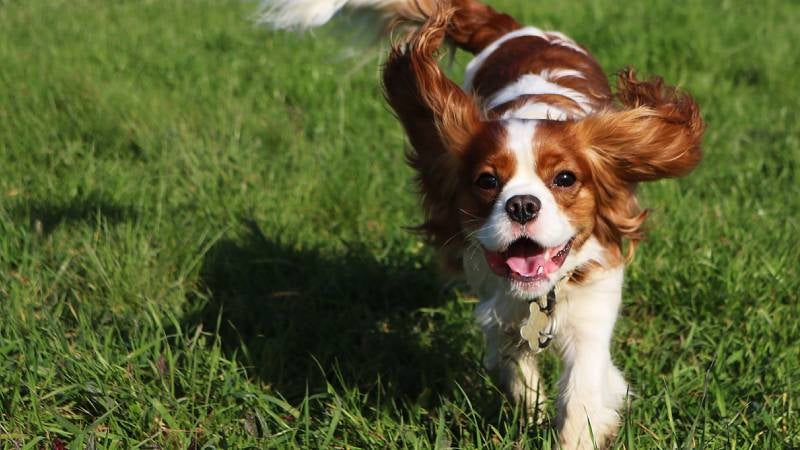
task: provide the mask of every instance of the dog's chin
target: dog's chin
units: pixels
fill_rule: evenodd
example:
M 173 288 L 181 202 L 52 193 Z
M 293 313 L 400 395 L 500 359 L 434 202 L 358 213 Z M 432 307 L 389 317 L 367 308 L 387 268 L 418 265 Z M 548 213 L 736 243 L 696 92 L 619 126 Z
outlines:
M 507 290 L 510 295 L 515 298 L 524 301 L 530 301 L 547 294 L 552 289 L 556 282 L 548 277 L 549 278 L 544 278 L 527 281 L 516 280 L 510 277 L 506 277 Z
M 494 251 L 484 248 L 484 255 L 489 266 L 495 275 L 504 279 L 507 285 L 508 291 L 512 296 L 521 300 L 528 301 L 547 294 L 559 280 L 562 267 L 570 252 L 574 237 L 555 247 L 545 247 L 530 238 L 524 237 L 513 242 L 501 251 Z

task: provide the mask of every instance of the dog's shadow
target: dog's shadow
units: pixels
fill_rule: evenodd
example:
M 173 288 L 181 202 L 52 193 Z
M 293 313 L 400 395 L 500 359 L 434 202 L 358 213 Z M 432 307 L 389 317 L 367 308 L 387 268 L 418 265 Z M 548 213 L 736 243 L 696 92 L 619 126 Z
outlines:
M 135 207 L 119 203 L 98 191 L 91 191 L 83 195 L 65 201 L 47 200 L 20 202 L 9 207 L 10 214 L 15 223 L 27 224 L 39 233 L 49 235 L 61 226 L 68 226 L 83 223 L 93 223 L 99 220 L 113 224 L 127 221 L 139 217 Z
M 384 394 L 400 399 L 434 398 L 443 391 L 452 392 L 454 386 L 480 382 L 479 358 L 474 354 L 480 343 L 469 316 L 470 305 L 456 304 L 453 289 L 445 289 L 434 268 L 422 266 L 411 257 L 386 258 L 385 263 L 364 249 L 354 248 L 333 257 L 314 250 L 297 250 L 269 239 L 255 223 L 248 223 L 244 239 L 219 241 L 207 254 L 201 274 L 207 295 L 202 308 L 186 319 L 193 325 L 201 321 L 208 330 L 218 327 L 224 349 L 248 366 L 248 373 L 268 384 L 289 399 L 298 399 L 308 392 L 324 390 L 327 383 L 343 381 L 346 385 L 369 391 L 379 379 Z

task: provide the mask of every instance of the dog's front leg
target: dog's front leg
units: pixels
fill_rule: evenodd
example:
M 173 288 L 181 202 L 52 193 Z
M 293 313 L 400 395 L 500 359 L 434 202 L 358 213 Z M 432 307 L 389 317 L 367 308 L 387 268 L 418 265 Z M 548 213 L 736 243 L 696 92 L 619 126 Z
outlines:
M 484 334 L 486 349 L 484 364 L 504 390 L 510 401 L 520 405 L 530 420 L 541 422 L 543 418 L 541 407 L 545 399 L 544 391 L 540 378 L 535 355 L 530 350 L 527 343 L 521 339 L 518 330 L 519 326 L 504 327 L 499 321 L 498 312 L 513 315 L 513 310 L 517 310 L 516 314 L 521 316 L 528 306 L 521 302 L 507 303 L 505 308 L 498 308 L 494 301 L 490 301 L 481 305 L 475 313 Z
M 515 354 L 505 355 L 495 368 L 497 376 L 510 400 L 521 406 L 524 413 L 531 422 L 540 423 L 544 420 L 542 408 L 545 398 L 544 389 L 541 381 L 536 359 L 534 354 L 525 348 Z
M 565 371 L 560 381 L 557 422 L 561 445 L 564 450 L 602 448 L 610 445 L 619 425 L 619 410 L 626 396 L 627 386 L 620 372 L 613 364 L 610 354 L 610 340 L 621 300 L 622 268 L 602 273 L 601 277 L 585 285 L 571 288 L 566 302 L 558 313 L 561 326 L 557 342 L 563 358 Z

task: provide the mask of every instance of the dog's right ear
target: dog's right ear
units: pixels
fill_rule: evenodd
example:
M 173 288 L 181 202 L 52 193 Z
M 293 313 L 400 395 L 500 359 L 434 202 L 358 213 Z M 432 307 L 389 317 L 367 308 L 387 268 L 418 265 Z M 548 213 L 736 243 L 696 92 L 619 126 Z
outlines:
M 434 56 L 443 41 L 447 25 L 452 11 L 440 10 L 435 12 L 422 27 L 415 32 L 406 44 L 394 47 L 384 68 L 383 83 L 387 100 L 404 127 L 412 147 L 407 154 L 408 163 L 416 170 L 421 190 L 427 222 L 419 228 L 426 232 L 440 245 L 450 242 L 458 231 L 456 197 L 458 186 L 460 158 L 481 124 L 478 109 L 470 97 L 442 73 Z

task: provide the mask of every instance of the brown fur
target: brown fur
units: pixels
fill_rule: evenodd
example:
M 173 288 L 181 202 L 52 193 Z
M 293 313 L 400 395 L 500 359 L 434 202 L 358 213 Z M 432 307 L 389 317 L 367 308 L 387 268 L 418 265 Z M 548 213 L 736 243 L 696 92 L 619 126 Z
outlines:
M 498 119 L 502 117 L 503 113 L 512 110 L 518 109 L 529 103 L 546 103 L 557 107 L 568 112 L 574 116 L 582 116 L 583 112 L 579 104 L 572 99 L 562 95 L 554 94 L 533 94 L 529 95 L 522 95 L 510 101 L 500 104 L 487 113 L 489 119 Z
M 550 69 L 578 69 L 585 77 L 562 77 L 553 82 L 585 94 L 599 111 L 579 120 L 544 123 L 536 137 L 537 171 L 545 183 L 561 170 L 569 169 L 577 174 L 580 182 L 571 188 L 550 187 L 556 199 L 579 233 L 572 248 L 578 249 L 593 234 L 606 246 L 609 263 L 623 262 L 623 240 L 631 241 L 626 257 L 630 257 L 637 242 L 643 238 L 643 225 L 648 213 L 640 208 L 635 196 L 635 183 L 684 175 L 693 169 L 701 159 L 700 142 L 705 127 L 693 99 L 658 80 L 638 81 L 632 69 L 620 72 L 614 97 L 600 68 L 593 57 L 533 35 L 508 40 L 486 60 L 474 79 L 474 94 L 483 99 L 525 74 Z M 503 131 L 498 122 L 484 121 L 527 101 L 544 102 L 574 110 L 575 101 L 557 96 L 528 96 L 498 106 L 495 111 L 480 112 L 475 100 L 448 79 L 439 68 L 434 55 L 445 37 L 474 52 L 506 33 L 520 27 L 514 20 L 472 0 L 455 0 L 453 8 L 435 8 L 428 19 L 404 45 L 394 47 L 384 70 L 384 83 L 387 99 L 405 128 L 412 146 L 406 159 L 417 172 L 426 220 L 420 227 L 442 251 L 450 268 L 459 267 L 458 255 L 466 242 L 465 233 L 488 215 L 497 193 L 476 188 L 474 182 L 483 170 L 495 174 L 501 182 L 513 173 L 513 158 L 503 146 Z
M 534 149 L 536 160 L 536 169 L 538 177 L 549 185 L 554 198 L 577 231 L 572 248 L 578 250 L 591 236 L 595 229 L 596 223 L 596 191 L 592 181 L 591 168 L 580 153 L 580 142 L 575 136 L 565 133 L 563 128 L 564 122 L 543 122 L 537 131 L 537 144 Z M 577 180 L 575 184 L 569 187 L 560 187 L 555 185 L 553 181 L 557 174 L 567 170 L 573 172 L 576 176 Z
M 598 216 L 596 235 L 605 243 L 620 246 L 624 237 L 631 241 L 627 257 L 631 256 L 636 244 L 643 238 L 643 225 L 648 213 L 640 208 L 635 196 L 635 183 L 685 175 L 695 168 L 702 156 L 700 145 L 705 125 L 700 116 L 698 106 L 690 96 L 664 84 L 659 78 L 639 82 L 631 69 L 619 73 L 617 95 L 624 109 L 605 111 L 592 115 L 581 121 L 570 124 L 567 133 L 573 133 L 581 139 L 586 159 L 591 167 L 596 189 Z
M 505 130 L 497 123 L 487 122 L 461 157 L 461 186 L 455 197 L 455 203 L 458 207 L 460 223 L 463 230 L 462 236 L 478 228 L 490 213 L 502 186 L 512 178 L 517 169 L 517 163 L 513 153 L 502 145 L 505 141 Z M 491 190 L 482 189 L 476 185 L 476 181 L 482 173 L 491 173 L 500 181 L 498 188 Z M 453 216 L 446 220 L 453 221 Z
M 488 57 L 476 74 L 473 83 L 473 89 L 476 95 L 482 98 L 486 98 L 526 74 L 535 73 L 548 69 L 567 69 L 576 70 L 584 74 L 584 79 L 565 80 L 558 83 L 584 94 L 600 106 L 607 104 L 612 98 L 606 77 L 599 65 L 592 57 L 570 48 L 548 42 L 545 38 L 534 36 L 522 36 L 507 41 Z
M 522 27 L 519 23 L 507 14 L 499 13 L 489 6 L 473 0 L 453 0 L 449 3 L 455 11 L 447 29 L 447 36 L 456 46 L 473 53 L 477 53 L 494 41 L 509 32 Z
M 417 171 L 426 219 L 420 229 L 428 234 L 436 245 L 447 255 L 447 243 L 462 243 L 457 238 L 461 230 L 455 218 L 459 216 L 456 206 L 459 166 L 458 155 L 462 153 L 473 136 L 482 125 L 479 119 L 479 111 L 470 98 L 441 72 L 433 55 L 444 39 L 446 27 L 454 11 L 442 9 L 436 12 L 412 37 L 406 45 L 394 47 L 384 69 L 383 79 L 387 100 L 404 126 L 412 146 L 407 155 L 408 163 Z M 456 264 L 451 258 L 447 258 L 450 265 Z

